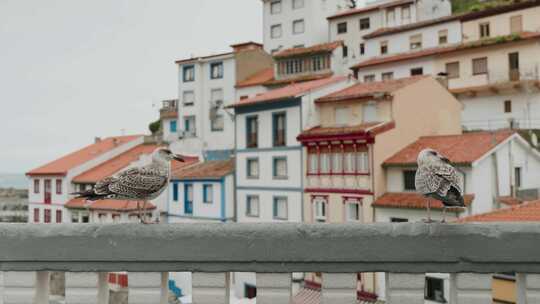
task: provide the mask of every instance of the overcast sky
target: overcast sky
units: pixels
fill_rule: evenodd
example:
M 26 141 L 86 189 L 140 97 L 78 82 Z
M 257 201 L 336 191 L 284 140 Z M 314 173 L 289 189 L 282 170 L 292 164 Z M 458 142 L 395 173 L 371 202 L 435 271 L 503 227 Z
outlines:
M 192 55 L 206 55 L 229 50 L 230 44 L 252 40 L 262 43 L 262 14 L 261 1 L 255 0 L 63 0 L 0 0 L 0 172 L 21 173 L 89 144 L 97 136 L 105 137 L 114 135 L 147 133 L 147 125 L 157 118 L 160 99 L 177 98 L 177 72 L 174 61 Z

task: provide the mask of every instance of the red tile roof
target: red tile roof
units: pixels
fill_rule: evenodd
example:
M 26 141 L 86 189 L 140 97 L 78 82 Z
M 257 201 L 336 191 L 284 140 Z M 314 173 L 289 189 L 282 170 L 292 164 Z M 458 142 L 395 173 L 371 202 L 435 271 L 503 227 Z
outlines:
M 315 103 L 320 103 L 331 102 L 371 97 L 382 94 L 389 94 L 393 92 L 430 76 L 415 76 L 411 77 L 384 81 L 370 82 L 366 83 L 366 82 L 359 83 L 317 99 Z
M 372 205 L 373 207 L 417 209 L 422 209 L 427 208 L 427 198 L 426 198 L 419 194 L 414 192 L 401 192 L 399 193 L 386 193 L 377 199 L 375 201 Z M 434 200 L 430 199 L 431 202 L 430 205 L 432 209 L 443 209 L 443 204 L 439 201 Z M 465 205 L 468 206 L 472 203 L 474 199 L 474 195 L 469 194 L 464 196 Z M 452 208 L 456 211 L 462 211 L 462 208 Z
M 177 170 L 173 171 L 172 175 L 172 179 L 178 180 L 201 179 L 217 179 L 221 178 L 230 174 L 234 171 L 235 163 L 234 159 L 227 160 L 213 161 L 208 161 L 190 166 Z
M 118 200 L 102 200 L 93 202 L 82 199 L 73 199 L 64 205 L 66 208 L 75 209 L 80 209 L 99 210 L 108 211 L 127 212 L 134 211 L 138 210 L 137 203 L 136 201 Z M 156 209 L 156 206 L 147 201 L 145 210 L 152 210 Z M 143 202 L 139 202 L 141 209 L 143 206 Z
M 195 57 L 191 58 L 183 59 L 175 61 L 176 64 L 183 64 L 192 62 L 200 60 L 213 59 L 211 58 L 226 56 L 232 55 L 235 53 L 233 52 L 224 52 L 226 53 L 222 53 L 211 55 L 199 57 Z
M 497 198 L 497 201 L 504 204 L 509 206 L 522 204 L 523 202 L 524 201 L 520 199 L 515 197 L 507 196 L 501 196 Z
M 275 54 L 272 56 L 276 59 L 280 59 L 297 56 L 304 56 L 322 53 L 326 53 L 331 52 L 337 48 L 343 45 L 343 41 L 336 41 L 332 42 L 314 45 L 309 47 L 302 47 L 292 48 L 286 49 Z
M 412 3 L 415 1 L 413 0 L 398 0 L 396 1 L 388 2 L 380 4 L 373 5 L 357 8 L 352 9 L 341 12 L 331 16 L 327 17 L 328 20 L 336 19 L 337 18 L 355 15 L 364 13 L 384 8 L 387 8 Z
M 455 135 L 427 136 L 421 137 L 416 141 L 406 147 L 389 158 L 383 164 L 384 166 L 403 165 L 416 165 L 417 157 L 422 150 L 427 148 L 431 148 L 436 150 L 449 159 L 452 163 L 466 165 L 470 164 L 479 159 L 498 145 L 512 136 L 517 132 L 510 130 L 501 130 L 492 132 L 474 132 Z
M 297 138 L 298 141 L 312 141 L 315 139 L 324 139 L 328 140 L 328 138 L 348 136 L 357 136 L 374 135 L 382 133 L 395 127 L 395 122 L 388 122 L 384 123 L 378 122 L 374 122 L 372 123 L 366 123 L 353 126 L 346 126 L 324 127 L 318 126 L 305 131 L 300 134 Z
M 263 85 L 268 86 L 272 86 L 285 85 L 297 83 L 310 81 L 329 78 L 329 77 L 333 76 L 333 72 L 329 72 L 325 73 L 319 74 L 314 74 L 299 76 L 290 78 L 280 79 L 272 79 L 263 83 Z
M 361 62 L 351 67 L 351 69 L 356 70 L 362 68 L 402 61 L 414 59 L 430 56 L 440 55 L 465 50 L 492 46 L 504 43 L 509 43 L 540 38 L 540 32 L 522 32 L 522 33 L 505 36 L 501 36 L 474 41 L 450 45 L 451 46 L 429 48 L 416 51 L 401 53 L 375 57 Z
M 159 147 L 156 145 L 146 145 L 142 144 L 117 156 L 117 157 L 111 159 L 75 177 L 72 181 L 75 183 L 95 183 L 100 180 L 104 178 L 112 175 L 120 171 L 125 168 L 133 162 L 139 159 L 143 155 L 150 154 Z
M 373 38 L 392 34 L 416 29 L 434 25 L 446 22 L 457 20 L 462 16 L 460 15 L 449 15 L 451 16 L 446 16 L 438 18 L 422 21 L 394 27 L 381 28 L 363 36 L 364 39 L 369 39 Z
M 265 83 L 274 79 L 274 69 L 273 67 L 271 68 L 265 69 L 261 71 L 250 76 L 244 80 L 237 82 L 236 87 L 239 88 L 254 86 L 260 85 L 264 85 Z
M 142 137 L 142 135 L 135 135 L 129 136 L 112 137 L 101 140 L 100 141 L 77 151 L 69 154 L 40 167 L 25 173 L 28 175 L 65 175 L 71 169 L 89 161 L 124 144 Z
M 470 222 L 536 222 L 540 221 L 540 200 L 535 200 L 537 201 L 528 202 L 508 208 L 501 209 L 487 213 L 475 215 L 463 218 L 458 220 L 457 222 L 467 223 Z
M 275 101 L 279 101 L 300 96 L 307 92 L 321 88 L 325 86 L 337 83 L 345 80 L 348 78 L 345 76 L 335 76 L 337 77 L 328 78 L 306 82 L 292 84 L 285 87 L 269 91 L 265 93 L 249 98 L 241 100 L 228 107 L 232 108 L 245 106 L 268 102 Z

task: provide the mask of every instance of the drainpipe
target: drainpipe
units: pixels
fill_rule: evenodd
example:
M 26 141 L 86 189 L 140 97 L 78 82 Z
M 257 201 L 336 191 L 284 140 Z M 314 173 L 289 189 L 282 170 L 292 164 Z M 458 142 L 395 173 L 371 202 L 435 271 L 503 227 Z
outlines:
M 234 150 L 233 148 L 234 166 L 233 187 L 233 221 L 237 223 L 237 203 L 238 205 L 237 196 L 237 188 L 236 190 L 237 182 L 237 160 L 238 162 L 236 150 L 237 150 L 237 119 L 236 112 L 234 112 L 233 115 L 233 128 L 235 133 L 234 134 Z

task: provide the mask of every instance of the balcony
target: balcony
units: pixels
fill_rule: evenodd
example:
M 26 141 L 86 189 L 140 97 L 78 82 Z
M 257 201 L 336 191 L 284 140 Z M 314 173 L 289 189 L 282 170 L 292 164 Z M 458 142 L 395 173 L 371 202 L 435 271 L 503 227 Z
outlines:
M 322 272 L 321 303 L 351 304 L 357 301 L 356 272 L 386 272 L 386 303 L 424 303 L 425 272 L 449 273 L 450 290 L 448 303 L 491 303 L 492 295 L 491 285 L 492 273 L 516 272 L 518 303 L 538 303 L 540 296 L 540 274 L 540 254 L 540 224 L 386 224 L 201 224 L 151 225 L 133 224 L 111 225 L 48 225 L 8 224 L 0 225 L 0 267 L 4 272 L 0 294 L 6 303 L 21 303 L 12 300 L 23 295 L 23 290 L 32 290 L 34 303 L 48 303 L 49 287 L 49 271 L 66 272 L 66 303 L 108 303 L 109 291 L 107 272 L 129 271 L 129 303 L 167 303 L 168 287 L 168 272 L 192 272 L 192 291 L 193 303 L 202 304 L 229 303 L 230 272 L 255 272 L 257 281 L 257 303 L 291 303 L 291 272 Z M 33 281 L 22 285 L 11 280 L 14 272 L 24 272 Z M 146 274 L 144 281 L 136 276 L 142 273 Z M 90 280 L 93 284 L 81 284 Z
M 170 100 L 166 100 L 162 101 L 162 106 L 160 110 L 160 118 L 163 119 L 170 118 L 174 119 L 178 117 L 178 101 L 177 99 L 174 99 Z

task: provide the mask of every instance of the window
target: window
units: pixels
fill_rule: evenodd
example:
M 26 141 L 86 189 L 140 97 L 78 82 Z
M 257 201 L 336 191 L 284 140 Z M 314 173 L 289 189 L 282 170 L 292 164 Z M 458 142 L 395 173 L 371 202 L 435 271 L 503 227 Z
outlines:
M 34 223 L 39 223 L 40 221 L 40 209 L 36 208 L 35 207 L 33 211 L 34 215 Z
M 370 18 L 364 18 L 360 19 L 359 23 L 360 27 L 360 30 L 365 30 L 370 29 Z
M 89 213 L 86 213 L 86 212 L 82 214 L 81 221 L 83 223 L 89 223 L 89 218 L 90 220 Z
M 313 202 L 313 212 L 314 221 L 317 222 L 326 222 L 327 218 L 327 198 L 325 197 L 314 197 Z
M 411 76 L 422 75 L 423 75 L 423 68 L 421 67 L 417 68 L 415 68 L 411 69 L 410 74 L 411 72 Z
M 399 218 L 393 217 L 390 219 L 390 223 L 391 222 L 395 223 L 408 222 L 408 219 L 403 218 Z
M 257 148 L 258 146 L 258 117 L 256 116 L 250 116 L 246 118 L 246 144 L 247 148 Z
M 106 223 L 107 218 L 107 214 L 105 213 L 99 213 L 98 215 L 98 219 L 100 223 Z
M 365 53 L 365 45 L 366 44 L 362 43 L 360 45 L 360 55 L 364 55 Z
M 304 6 L 304 0 L 293 0 L 293 9 L 297 9 L 305 7 Z
M 273 204 L 273 217 L 274 219 L 285 220 L 288 218 L 288 210 L 287 197 L 274 197 Z
M 393 78 L 393 72 L 385 72 L 387 73 L 382 73 L 381 76 L 382 81 L 386 81 L 394 79 Z
M 342 34 L 347 33 L 347 24 L 346 22 L 342 22 L 337 24 L 337 32 L 338 34 Z
M 321 151 L 320 156 L 320 173 L 323 174 L 329 174 L 330 172 L 330 155 L 329 151 Z
M 193 200 L 194 196 L 193 189 L 194 189 L 193 184 L 184 184 L 184 214 L 187 215 L 193 215 Z
M 248 195 L 246 201 L 246 216 L 253 217 L 259 217 L 259 197 L 257 196 Z
M 270 8 L 271 14 L 277 14 L 281 13 L 282 9 L 282 5 L 281 1 L 272 1 L 270 4 Z
M 209 184 L 205 184 L 204 186 L 203 184 L 203 202 L 207 204 L 209 204 L 213 203 L 213 185 Z
M 338 174 L 343 172 L 343 154 L 342 154 L 340 149 L 334 149 L 331 154 L 332 159 L 331 161 L 332 169 L 332 173 L 338 173 Z
M 345 45 L 343 45 L 342 48 L 342 54 L 343 58 L 347 58 L 348 56 L 348 47 Z
M 185 117 L 184 118 L 184 129 L 188 136 L 194 137 L 196 134 L 195 116 L 187 116 Z
M 51 223 L 51 210 L 49 209 L 45 209 L 44 212 L 44 223 Z
M 355 157 L 355 153 L 353 150 L 349 149 L 345 152 L 344 159 L 345 157 L 344 166 L 344 172 L 347 174 L 352 174 L 356 173 L 356 164 L 357 158 Z
M 364 78 L 364 82 L 368 83 L 370 82 L 374 82 L 375 80 L 375 75 L 365 75 Z
M 212 89 L 210 93 L 211 97 L 212 106 L 217 107 L 221 106 L 223 102 L 224 98 L 224 96 L 223 89 L 219 88 L 221 89 Z
M 510 100 L 505 100 L 504 103 L 504 113 L 511 113 L 512 111 L 512 101 Z
M 240 95 L 240 100 L 248 99 L 250 97 L 247 95 L 242 95 L 241 97 Z
M 455 78 L 459 78 L 460 76 L 460 67 L 459 62 L 452 62 L 446 64 L 446 69 L 447 77 L 450 79 Z
M 271 26 L 271 38 L 280 38 L 282 35 L 282 29 L 281 24 L 277 24 L 279 25 L 275 25 Z
M 34 193 L 37 194 L 40 192 L 40 180 L 38 179 L 34 179 Z
M 217 62 L 215 63 L 211 63 L 210 68 L 210 78 L 213 79 L 219 79 L 223 78 L 223 71 L 224 73 L 223 63 L 221 62 Z
M 490 37 L 490 24 L 488 23 L 481 23 L 480 25 L 479 23 L 479 28 L 480 38 L 485 38 Z
M 335 124 L 338 125 L 347 125 L 349 121 L 349 115 L 350 109 L 347 107 L 336 107 L 335 110 Z
M 71 222 L 74 223 L 79 223 L 79 212 L 71 212 Z
M 259 162 L 258 158 L 249 158 L 246 163 L 247 167 L 247 178 L 254 179 L 260 178 L 259 177 Z
M 359 151 L 361 152 L 357 152 L 356 159 L 356 164 L 357 172 L 360 173 L 369 173 L 370 169 L 369 164 L 369 159 L 368 152 L 366 151 Z
M 301 20 L 297 20 L 293 21 L 293 34 L 299 34 L 304 33 L 305 29 L 305 24 L 303 19 Z
M 193 91 L 184 91 L 183 94 L 183 105 L 186 106 L 190 106 L 194 104 L 195 100 L 195 95 Z
M 509 71 L 509 79 L 512 81 L 519 81 L 520 79 L 519 58 L 519 54 L 518 52 L 508 53 Z
M 364 104 L 362 110 L 363 117 L 363 121 L 364 123 L 373 122 L 377 122 L 378 118 L 377 111 L 377 107 L 375 102 L 371 102 Z
M 318 172 L 319 162 L 319 158 L 317 154 L 313 152 L 310 152 L 308 155 L 308 174 L 317 174 Z
M 443 279 L 430 277 L 426 277 L 425 282 L 425 299 L 428 300 L 437 302 L 441 303 L 445 303 L 447 302 L 444 296 L 444 283 Z
M 256 298 L 257 292 L 256 286 L 248 284 L 244 284 L 244 297 L 248 299 L 252 299 Z
M 395 9 L 393 8 L 391 8 L 387 10 L 386 15 L 387 23 L 394 22 L 395 20 Z
M 287 158 L 285 157 L 277 157 L 273 159 L 273 175 L 274 179 L 287 179 L 288 175 L 287 164 Z
M 112 217 L 113 223 L 119 223 L 120 221 L 120 214 L 113 214 Z
M 282 112 L 280 113 L 275 113 L 272 115 L 273 123 L 273 146 L 276 147 L 281 146 L 285 146 L 286 144 L 286 113 Z
M 405 170 L 404 172 L 403 170 L 404 184 L 404 190 L 409 191 L 416 191 L 415 180 L 416 170 Z
M 485 58 L 480 58 L 474 59 L 472 60 L 473 70 L 473 75 L 476 75 L 487 74 L 487 57 L 483 57 Z
M 312 58 L 312 65 L 313 71 L 319 71 L 330 68 L 329 67 L 329 60 L 327 56 L 316 56 Z
M 384 42 L 380 42 L 380 49 L 381 55 L 387 54 L 388 52 L 388 42 L 386 41 L 382 41 Z
M 195 80 L 195 67 L 193 66 L 184 66 L 183 69 L 183 82 L 191 82 Z
M 515 182 L 514 183 L 515 188 L 517 189 L 521 188 L 522 184 L 522 171 L 520 167 L 516 167 L 515 169 L 514 167 L 514 178 Z
M 213 132 L 224 131 L 224 117 L 222 114 L 218 114 L 218 112 L 223 103 L 223 89 L 211 89 L 211 106 L 210 111 L 211 131 Z
M 438 39 L 439 45 L 442 45 L 448 43 L 448 30 L 440 30 L 438 33 Z
M 171 133 L 173 133 L 177 132 L 177 120 L 171 120 L 169 123 L 169 128 Z
M 417 35 L 410 36 L 409 41 L 410 39 L 410 49 L 413 50 L 422 48 L 422 36 L 421 34 L 417 34 Z
M 360 202 L 356 199 L 355 200 L 351 200 L 347 202 L 346 207 L 346 220 L 350 222 L 356 222 L 361 220 L 361 206 Z
M 172 187 L 172 191 L 173 201 L 178 202 L 179 198 L 179 187 L 178 183 L 173 183 Z
M 224 130 L 224 116 L 221 114 L 215 114 L 212 119 L 211 122 L 211 131 L 214 132 L 219 132 Z
M 403 6 L 401 9 L 401 14 L 402 20 L 409 20 L 411 17 L 411 10 L 410 6 Z
M 62 223 L 62 210 L 56 210 L 56 223 Z
M 517 33 L 519 33 L 523 31 L 522 18 L 521 14 L 517 16 L 514 16 L 510 17 L 510 31 L 512 34 Z

